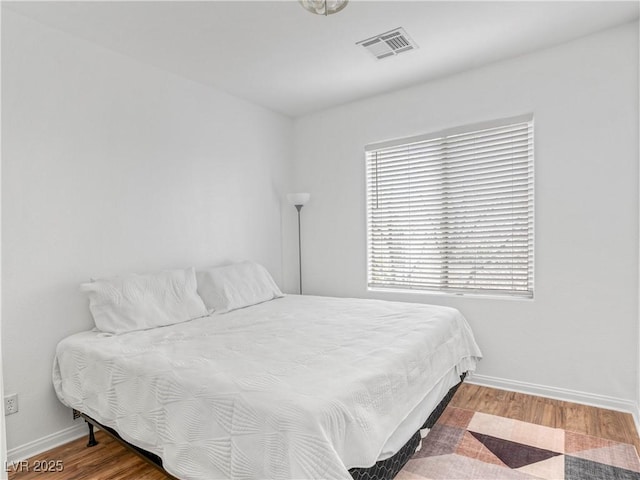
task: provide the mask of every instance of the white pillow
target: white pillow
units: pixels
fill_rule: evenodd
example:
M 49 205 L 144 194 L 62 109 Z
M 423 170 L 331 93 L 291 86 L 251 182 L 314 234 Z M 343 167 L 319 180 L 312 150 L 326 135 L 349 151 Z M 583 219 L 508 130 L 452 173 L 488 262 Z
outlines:
M 194 268 L 182 270 L 166 271 L 160 273 L 140 275 L 136 274 L 100 279 L 80 285 L 82 290 L 88 292 L 91 312 L 97 328 L 104 332 L 117 334 L 179 323 L 208 315 L 206 307 L 197 293 L 197 286 Z
M 260 303 L 284 296 L 266 269 L 261 265 L 254 262 L 246 261 L 225 266 L 211 268 L 196 272 L 199 293 L 208 309 L 217 313 L 222 313 Z

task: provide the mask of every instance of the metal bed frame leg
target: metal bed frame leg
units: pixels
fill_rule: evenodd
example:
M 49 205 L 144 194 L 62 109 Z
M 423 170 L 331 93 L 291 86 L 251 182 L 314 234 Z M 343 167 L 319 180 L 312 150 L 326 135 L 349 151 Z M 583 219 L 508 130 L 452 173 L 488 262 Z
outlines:
M 94 430 L 94 426 L 91 422 L 87 422 L 87 424 L 89 428 L 89 441 L 87 445 L 87 447 L 92 447 L 98 445 L 98 443 L 96 439 L 95 440 Z

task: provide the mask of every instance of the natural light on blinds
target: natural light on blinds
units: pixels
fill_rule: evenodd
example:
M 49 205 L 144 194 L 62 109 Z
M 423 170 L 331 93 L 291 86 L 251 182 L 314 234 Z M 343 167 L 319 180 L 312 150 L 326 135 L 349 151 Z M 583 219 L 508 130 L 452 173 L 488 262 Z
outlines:
M 417 290 L 533 297 L 533 117 L 528 115 L 519 117 L 367 146 L 368 286 L 373 289 Z

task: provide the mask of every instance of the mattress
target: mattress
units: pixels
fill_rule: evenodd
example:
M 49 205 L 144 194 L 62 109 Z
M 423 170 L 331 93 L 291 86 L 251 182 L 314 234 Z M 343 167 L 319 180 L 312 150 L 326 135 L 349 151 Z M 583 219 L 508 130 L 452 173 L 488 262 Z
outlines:
M 117 431 L 123 439 L 162 458 L 164 469 L 181 479 L 254 478 L 323 478 L 350 479 L 349 468 L 370 466 L 402 444 L 404 432 L 421 426 L 427 398 L 456 374 L 473 370 L 481 354 L 466 320 L 457 310 L 445 307 L 371 300 L 300 296 L 288 296 L 221 315 L 214 315 L 170 326 L 118 335 L 89 331 L 70 336 L 58 344 L 52 378 L 60 401 Z

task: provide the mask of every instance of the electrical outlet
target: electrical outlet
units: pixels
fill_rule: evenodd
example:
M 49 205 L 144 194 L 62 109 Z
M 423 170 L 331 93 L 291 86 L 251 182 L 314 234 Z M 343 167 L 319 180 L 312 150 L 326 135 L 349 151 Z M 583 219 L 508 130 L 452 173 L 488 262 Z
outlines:
M 18 412 L 18 394 L 11 394 L 13 395 L 8 395 L 4 397 L 4 410 L 5 416 L 8 415 L 13 414 Z

